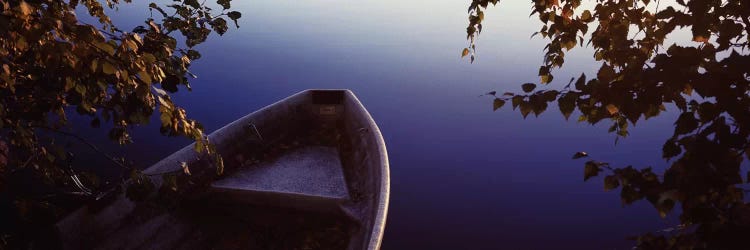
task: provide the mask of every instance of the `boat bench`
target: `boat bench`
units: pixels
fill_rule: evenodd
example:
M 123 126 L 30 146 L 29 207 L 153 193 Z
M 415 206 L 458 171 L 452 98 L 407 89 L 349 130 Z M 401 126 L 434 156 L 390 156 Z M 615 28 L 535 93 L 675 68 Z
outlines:
M 349 200 L 349 194 L 338 150 L 334 147 L 318 146 L 306 146 L 291 151 L 273 160 L 244 167 L 211 184 L 211 194 L 212 198 L 231 203 L 249 203 L 257 205 L 290 208 L 315 211 L 328 211 L 335 212 L 343 202 Z

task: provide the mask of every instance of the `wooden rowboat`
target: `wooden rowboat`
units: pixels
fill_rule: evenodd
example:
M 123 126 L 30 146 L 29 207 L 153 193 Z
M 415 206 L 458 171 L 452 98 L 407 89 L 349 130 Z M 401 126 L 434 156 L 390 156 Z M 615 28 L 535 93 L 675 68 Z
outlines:
M 200 176 L 212 176 L 203 184 L 193 184 L 178 205 L 168 209 L 147 209 L 142 207 L 153 207 L 134 202 L 122 195 L 117 195 L 104 204 L 89 205 L 75 211 L 56 224 L 64 249 L 324 249 L 379 249 L 385 224 L 389 197 L 389 165 L 385 145 L 379 129 L 368 112 L 350 90 L 305 90 L 243 117 L 210 134 L 209 139 L 225 159 L 226 173 L 217 177 L 213 176 L 210 164 L 194 151 L 193 144 L 183 148 L 143 171 L 158 185 L 165 182 L 160 173 L 180 173 L 181 163 L 185 161 L 193 174 L 186 180 L 200 182 Z

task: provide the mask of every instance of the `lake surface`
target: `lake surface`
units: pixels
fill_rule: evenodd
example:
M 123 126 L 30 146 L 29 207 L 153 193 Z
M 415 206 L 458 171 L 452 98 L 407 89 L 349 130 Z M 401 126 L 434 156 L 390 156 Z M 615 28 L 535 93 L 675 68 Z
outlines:
M 460 58 L 460 52 L 466 45 L 467 8 L 470 1 L 431 0 L 396 1 L 264 0 L 232 2 L 233 8 L 243 13 L 239 30 L 232 28 L 222 37 L 213 37 L 198 48 L 204 56 L 193 64 L 192 71 L 200 77 L 192 81 L 193 92 L 180 91 L 174 99 L 210 131 L 273 102 L 302 90 L 312 88 L 344 88 L 353 90 L 371 113 L 385 137 L 391 164 L 391 197 L 383 249 L 550 249 L 629 249 L 631 244 L 625 237 L 675 226 L 674 220 L 660 219 L 655 209 L 644 201 L 623 208 L 617 192 L 603 192 L 602 177 L 583 182 L 583 162 L 570 159 L 575 152 L 583 151 L 617 166 L 652 166 L 661 170 L 666 163 L 661 158 L 662 143 L 672 134 L 675 111 L 638 124 L 627 138 L 614 145 L 615 135 L 607 133 L 607 123 L 596 126 L 575 122 L 575 113 L 568 122 L 552 105 L 541 117 L 524 119 L 508 106 L 493 113 L 492 98 L 478 96 L 491 90 L 520 92 L 520 83 L 538 81 L 537 72 L 542 60 L 544 39 L 528 37 L 542 26 L 536 17 L 529 18 L 530 2 L 506 1 L 486 14 L 484 30 L 477 43 L 478 57 L 474 64 Z M 159 136 L 156 121 L 152 126 L 138 129 L 134 135 L 135 145 L 107 148 L 130 157 L 140 166 L 146 167 L 185 145 L 189 141 Z M 593 60 L 591 50 L 579 47 L 577 52 L 567 55 L 565 68 L 557 71 L 552 87 L 564 85 L 570 77 L 593 72 L 599 65 Z M 123 28 L 138 25 L 150 14 L 143 4 L 124 4 L 113 19 Z M 106 144 L 106 140 L 93 133 L 90 139 Z

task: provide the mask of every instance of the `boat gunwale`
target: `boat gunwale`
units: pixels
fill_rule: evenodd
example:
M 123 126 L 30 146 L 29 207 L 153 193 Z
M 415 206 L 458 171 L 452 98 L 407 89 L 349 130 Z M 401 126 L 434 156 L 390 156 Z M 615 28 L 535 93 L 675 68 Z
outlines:
M 350 89 L 307 89 L 275 102 L 241 117 L 210 133 L 208 136 L 210 143 L 221 143 L 223 140 L 223 134 L 228 132 L 236 126 L 242 126 L 256 116 L 274 107 L 311 93 L 315 91 L 343 91 L 352 101 L 363 117 L 365 123 L 373 134 L 379 157 L 380 164 L 378 165 L 380 173 L 379 180 L 379 188 L 375 206 L 375 215 L 371 229 L 367 235 L 369 238 L 366 249 L 371 250 L 380 249 L 385 227 L 389 203 L 390 191 L 390 175 L 388 155 L 385 143 L 381 131 L 369 112 L 362 103 Z M 189 164 L 193 163 L 198 155 L 194 149 L 195 143 L 193 142 L 159 161 L 143 171 L 143 173 L 150 174 L 176 170 L 179 166 L 173 162 L 183 160 Z
M 373 231 L 370 235 L 370 240 L 368 243 L 367 249 L 380 249 L 385 228 L 385 226 L 389 204 L 390 190 L 390 169 L 387 150 L 382 134 L 379 128 L 369 112 L 351 90 L 344 89 L 345 93 L 357 104 L 358 108 L 362 111 L 367 123 L 374 135 L 379 153 L 380 161 L 380 188 L 378 195 L 376 213 L 372 227 Z
M 294 99 L 307 93 L 310 90 L 305 90 L 284 98 L 271 104 L 265 106 L 257 110 L 243 116 L 215 130 L 208 135 L 209 142 L 216 144 L 218 139 L 221 144 L 221 138 L 217 138 L 229 130 L 237 126 L 242 126 L 242 123 L 252 119 L 254 116 L 272 108 L 272 107 Z M 143 173 L 148 174 L 159 173 L 161 172 L 177 170 L 177 168 L 169 169 L 171 165 L 170 163 L 173 159 L 169 158 L 190 158 L 184 160 L 195 160 L 198 153 L 194 151 L 195 141 L 174 152 L 158 162 L 143 170 Z

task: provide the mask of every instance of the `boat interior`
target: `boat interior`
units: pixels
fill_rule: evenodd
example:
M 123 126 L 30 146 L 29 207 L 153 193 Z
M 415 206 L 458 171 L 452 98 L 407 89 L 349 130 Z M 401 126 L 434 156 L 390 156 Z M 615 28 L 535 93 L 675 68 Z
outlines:
M 190 183 L 180 192 L 179 205 L 170 210 L 146 203 L 134 203 L 121 196 L 95 211 L 91 206 L 81 209 L 57 224 L 67 248 L 129 249 L 160 248 L 185 249 L 373 249 L 371 237 L 373 229 L 377 238 L 382 236 L 382 227 L 375 228 L 378 206 L 388 206 L 382 202 L 382 175 L 383 157 L 379 157 L 382 141 L 369 116 L 350 92 L 337 90 L 308 90 L 292 96 L 235 121 L 208 136 L 223 157 L 226 165 L 224 175 L 216 176 L 210 161 L 195 154 L 191 146 L 186 147 L 149 168 L 144 173 L 163 173 L 178 169 L 181 161 L 187 162 L 193 176 L 180 176 L 180 183 Z M 155 183 L 162 183 L 165 179 L 153 178 Z

